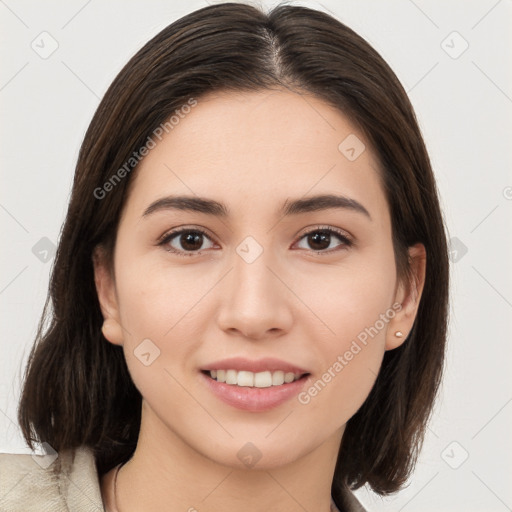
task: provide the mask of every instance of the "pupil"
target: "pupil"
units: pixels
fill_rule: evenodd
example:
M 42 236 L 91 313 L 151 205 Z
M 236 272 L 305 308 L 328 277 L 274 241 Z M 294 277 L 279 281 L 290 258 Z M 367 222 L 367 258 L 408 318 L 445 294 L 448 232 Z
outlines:
M 324 249 L 329 247 L 330 241 L 330 234 L 325 232 L 316 232 L 308 237 L 310 242 L 313 246 L 317 245 L 316 249 Z M 185 238 L 185 243 L 181 242 L 183 247 L 191 250 L 196 250 L 200 247 L 202 234 L 200 233 L 187 233 L 186 235 L 182 235 L 182 239 Z
M 319 243 L 322 247 L 316 248 L 319 249 L 324 249 L 328 247 L 330 242 L 329 237 L 330 239 L 330 234 L 325 232 L 318 232 L 314 234 L 309 236 L 310 244 L 312 241 L 313 245 Z M 324 244 L 321 244 L 323 240 Z M 326 244 L 324 243 L 327 242 Z
M 198 233 L 186 233 L 188 234 L 182 236 L 185 238 L 185 243 L 182 243 L 182 246 L 191 250 L 195 250 L 198 249 L 197 244 L 200 248 L 201 242 L 200 237 L 201 239 L 202 234 Z M 195 242 L 196 246 L 193 246 Z

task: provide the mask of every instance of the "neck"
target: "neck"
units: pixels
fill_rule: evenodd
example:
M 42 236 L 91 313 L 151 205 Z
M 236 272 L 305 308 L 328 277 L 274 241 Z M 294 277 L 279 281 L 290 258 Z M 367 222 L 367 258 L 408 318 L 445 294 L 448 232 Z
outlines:
M 195 450 L 159 421 L 149 408 L 143 405 L 141 427 L 137 447 L 132 458 L 123 465 L 118 475 L 116 504 L 119 512 L 129 512 L 133 510 L 161 510 L 194 512 L 203 508 L 213 512 L 228 512 L 242 509 L 246 512 L 254 512 L 264 510 L 271 512 L 291 512 L 307 510 L 330 512 L 331 484 L 342 433 L 338 431 L 315 449 L 307 454 L 284 465 L 275 463 L 263 469 L 232 467 L 218 463 Z

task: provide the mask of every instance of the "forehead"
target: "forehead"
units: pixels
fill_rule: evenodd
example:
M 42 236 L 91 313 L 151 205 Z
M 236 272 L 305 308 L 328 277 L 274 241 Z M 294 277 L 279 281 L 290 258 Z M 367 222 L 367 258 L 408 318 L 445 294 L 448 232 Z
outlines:
M 240 207 L 238 213 L 246 210 L 263 209 L 268 202 L 282 203 L 285 198 L 325 193 L 339 193 L 363 203 L 379 216 L 379 210 L 388 210 L 380 182 L 378 162 L 363 135 L 340 111 L 311 95 L 304 95 L 281 90 L 255 92 L 228 92 L 212 93 L 198 99 L 197 105 L 179 119 L 139 164 L 132 186 L 131 201 L 141 211 L 152 201 L 166 194 L 185 194 L 211 198 Z

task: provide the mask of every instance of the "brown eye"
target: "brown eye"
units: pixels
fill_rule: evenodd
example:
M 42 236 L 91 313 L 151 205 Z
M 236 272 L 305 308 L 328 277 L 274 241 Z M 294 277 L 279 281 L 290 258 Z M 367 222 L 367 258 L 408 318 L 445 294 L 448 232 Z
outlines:
M 162 240 L 159 245 L 165 246 L 166 250 L 173 253 L 184 256 L 193 256 L 199 253 L 203 248 L 204 238 L 210 239 L 206 233 L 206 232 L 196 228 L 197 229 L 184 229 L 172 232 L 166 235 Z
M 179 235 L 178 238 L 182 247 L 186 250 L 190 250 L 192 251 L 200 249 L 202 244 L 202 234 L 194 232 L 187 232 L 187 233 Z
M 318 228 L 307 233 L 301 237 L 301 240 L 306 240 L 307 247 L 302 247 L 300 248 L 310 249 L 316 252 L 329 254 L 338 250 L 336 247 L 346 248 L 351 246 L 352 244 L 351 240 L 342 233 L 331 228 Z M 341 242 L 334 246 L 334 247 L 330 245 L 337 239 Z M 330 248 L 332 250 L 326 250 Z
M 318 231 L 307 235 L 307 240 L 311 247 L 315 250 L 321 250 L 329 248 L 331 237 L 330 233 Z

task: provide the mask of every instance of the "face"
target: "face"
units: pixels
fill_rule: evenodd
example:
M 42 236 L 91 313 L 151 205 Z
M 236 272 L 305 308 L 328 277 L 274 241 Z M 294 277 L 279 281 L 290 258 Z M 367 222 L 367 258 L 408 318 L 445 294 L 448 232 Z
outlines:
M 100 262 L 96 264 L 96 284 L 106 322 L 105 337 L 111 342 L 122 346 L 132 379 L 143 397 L 143 423 L 171 439 L 178 439 L 206 458 L 231 466 L 242 466 L 246 456 L 258 457 L 261 468 L 288 463 L 330 440 L 340 441 L 346 423 L 365 401 L 376 379 L 385 350 L 396 348 L 406 337 L 413 323 L 422 285 L 411 292 L 396 276 L 389 210 L 379 176 L 379 165 L 365 137 L 338 111 L 316 98 L 279 90 L 244 93 L 215 93 L 199 99 L 197 105 L 150 151 L 137 168 L 119 225 L 114 256 L 114 276 Z M 308 200 L 323 195 L 342 197 L 337 200 Z M 422 248 L 414 247 L 410 254 L 416 259 Z M 188 196 L 189 201 L 171 201 L 178 196 Z M 416 272 L 422 284 L 422 263 Z M 405 333 L 401 339 L 394 336 L 397 329 Z

